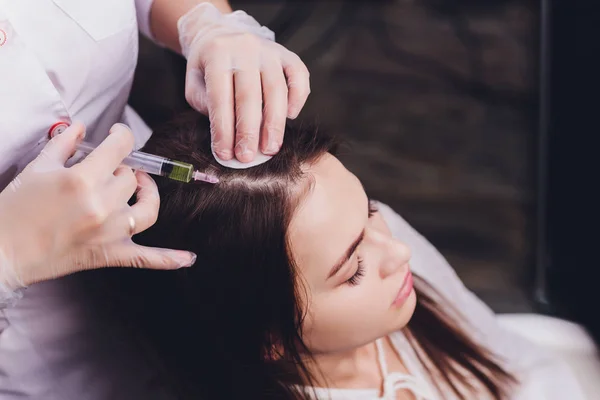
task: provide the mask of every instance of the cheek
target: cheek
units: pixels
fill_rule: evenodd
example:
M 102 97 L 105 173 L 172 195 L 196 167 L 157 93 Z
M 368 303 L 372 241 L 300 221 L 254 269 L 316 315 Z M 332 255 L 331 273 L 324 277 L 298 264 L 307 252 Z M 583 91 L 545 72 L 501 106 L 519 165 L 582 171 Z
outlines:
M 329 352 L 345 350 L 363 345 L 387 334 L 392 330 L 395 330 L 394 313 L 390 308 L 388 296 L 382 296 L 382 285 L 366 281 L 354 287 L 341 287 L 331 292 L 314 299 L 303 325 L 302 337 L 309 350 L 316 352 Z

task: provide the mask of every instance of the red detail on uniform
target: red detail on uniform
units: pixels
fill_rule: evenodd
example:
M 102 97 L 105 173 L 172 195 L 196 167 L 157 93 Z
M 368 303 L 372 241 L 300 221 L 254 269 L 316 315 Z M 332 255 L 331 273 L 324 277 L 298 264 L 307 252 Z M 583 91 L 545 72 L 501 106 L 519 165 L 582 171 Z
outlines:
M 57 133 L 59 134 L 67 128 L 69 127 L 69 124 L 65 122 L 57 122 L 51 126 L 48 132 L 48 135 L 51 140 Z M 62 130 L 59 129 L 63 128 L 62 129 Z

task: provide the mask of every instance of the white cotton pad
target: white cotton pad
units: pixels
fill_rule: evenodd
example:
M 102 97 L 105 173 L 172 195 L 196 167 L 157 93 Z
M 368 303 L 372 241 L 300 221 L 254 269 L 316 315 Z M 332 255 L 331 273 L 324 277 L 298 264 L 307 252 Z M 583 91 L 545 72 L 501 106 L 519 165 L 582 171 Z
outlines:
M 245 163 L 241 162 L 234 157 L 233 159 L 227 161 L 219 159 L 213 150 L 212 152 L 213 156 L 218 163 L 226 167 L 234 169 L 245 169 L 253 167 L 264 163 L 272 158 L 272 156 L 266 155 L 259 151 L 251 162 Z

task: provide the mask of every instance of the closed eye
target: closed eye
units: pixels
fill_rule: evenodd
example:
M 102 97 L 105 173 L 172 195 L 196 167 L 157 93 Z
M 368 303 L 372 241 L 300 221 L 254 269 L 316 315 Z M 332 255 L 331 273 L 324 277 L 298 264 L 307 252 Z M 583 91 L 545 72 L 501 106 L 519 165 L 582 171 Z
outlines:
M 357 286 L 361 279 L 364 275 L 365 271 L 362 260 L 359 256 L 358 258 L 357 256 L 358 264 L 356 272 L 345 282 L 353 286 Z
M 353 286 L 357 285 L 360 281 L 360 280 L 364 275 L 365 269 L 362 258 L 359 256 L 357 256 L 357 271 L 345 282 Z M 368 215 L 370 219 L 378 210 L 376 201 L 369 200 L 368 205 Z

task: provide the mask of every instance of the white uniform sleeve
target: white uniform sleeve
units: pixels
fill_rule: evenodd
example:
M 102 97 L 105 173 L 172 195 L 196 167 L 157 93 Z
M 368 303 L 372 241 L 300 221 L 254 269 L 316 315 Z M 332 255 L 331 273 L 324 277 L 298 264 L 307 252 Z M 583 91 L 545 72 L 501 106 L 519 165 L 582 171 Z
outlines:
M 145 36 L 155 42 L 155 39 L 150 28 L 150 13 L 152 5 L 155 0 L 135 0 L 136 11 L 138 26 L 139 31 Z
M 5 400 L 107 400 L 129 400 L 133 399 L 156 400 L 173 400 L 175 396 L 161 379 L 159 371 L 144 355 L 127 329 L 98 311 L 96 295 L 88 292 L 87 285 L 82 285 L 78 274 L 30 286 L 23 297 L 12 307 L 0 311 L 0 399 Z
M 437 249 L 388 206 L 380 203 L 379 209 L 394 236 L 408 245 L 412 251 L 411 268 L 414 273 L 429 283 L 443 298 L 442 302 L 452 306 L 461 313 L 465 321 L 463 326 L 477 342 L 487 347 L 500 357 L 505 368 L 515 374 L 521 382 L 516 395 L 511 399 L 526 400 L 561 400 L 565 398 L 572 400 L 580 400 L 585 399 L 572 372 L 564 362 L 551 356 L 537 346 L 526 339 L 501 327 L 497 321 L 496 314 L 472 292 L 466 288 L 450 265 Z M 548 392 L 549 382 L 562 389 Z M 570 394 L 564 398 L 565 391 Z

